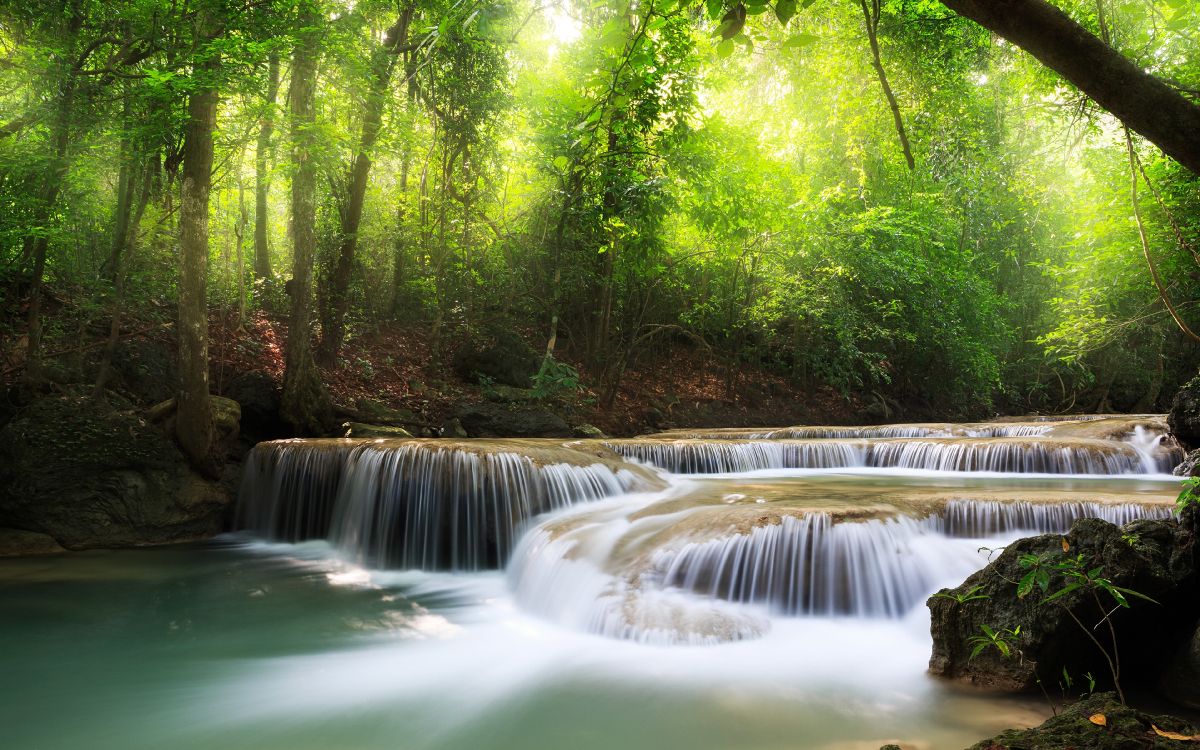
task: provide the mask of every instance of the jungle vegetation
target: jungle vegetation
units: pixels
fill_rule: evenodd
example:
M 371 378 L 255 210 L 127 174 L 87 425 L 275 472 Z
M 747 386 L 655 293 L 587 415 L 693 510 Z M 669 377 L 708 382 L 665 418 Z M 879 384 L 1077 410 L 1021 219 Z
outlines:
M 166 317 L 176 326 L 180 356 L 178 439 L 199 465 L 210 443 L 207 316 L 272 314 L 288 321 L 283 407 L 298 430 L 319 431 L 330 415 L 320 368 L 352 367 L 342 356 L 347 341 L 389 320 L 427 332 L 433 367 L 449 358 L 453 342 L 495 330 L 520 330 L 546 350 L 546 366 L 572 361 L 603 404 L 612 400 L 630 367 L 670 346 L 702 346 L 720 368 L 763 367 L 805 387 L 914 404 L 948 415 L 1004 412 L 1162 409 L 1176 386 L 1196 373 L 1200 316 L 1200 135 L 1200 5 L 1189 0 L 706 0 L 5 0 L 0 6 L 0 288 L 6 376 L 37 388 L 56 356 L 99 327 L 105 331 L 95 386 L 101 392 L 114 343 L 140 321 Z

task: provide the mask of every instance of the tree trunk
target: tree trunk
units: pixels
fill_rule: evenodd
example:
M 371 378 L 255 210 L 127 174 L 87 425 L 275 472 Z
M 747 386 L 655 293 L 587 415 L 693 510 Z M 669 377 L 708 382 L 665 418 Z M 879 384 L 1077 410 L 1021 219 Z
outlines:
M 1069 81 L 1129 127 L 1149 140 L 1194 173 L 1200 174 L 1200 107 L 1189 101 L 1169 85 L 1149 74 L 1045 0 L 941 0 L 948 8 L 976 22 L 1025 50 Z
M 208 369 L 208 334 L 206 288 L 208 251 L 209 197 L 213 159 L 213 139 L 218 101 L 216 82 L 221 63 L 216 51 L 201 49 L 200 55 L 208 54 L 194 68 L 194 88 L 189 97 L 183 149 L 181 196 L 179 211 L 180 273 L 178 328 L 180 381 L 178 390 L 175 426 L 176 439 L 192 465 L 203 473 L 216 474 L 216 464 L 211 453 L 214 429 L 209 400 Z M 201 40 L 215 37 L 206 26 L 205 18 L 196 22 Z
M 406 38 L 411 9 L 406 9 L 388 31 L 381 46 L 374 52 L 367 95 L 363 107 L 360 141 L 354 163 L 349 173 L 347 202 L 341 215 L 341 241 L 327 293 L 328 304 L 324 306 L 321 344 L 318 357 L 327 366 L 334 365 L 344 339 L 345 317 L 349 307 L 349 288 L 371 166 L 371 154 L 380 132 L 391 76 L 396 63 L 396 52 Z
M 915 169 L 915 162 L 899 106 L 892 90 L 882 61 L 877 32 L 880 16 L 880 7 L 879 0 L 874 0 L 869 8 L 866 0 L 860 0 L 860 5 L 865 21 L 869 44 L 872 54 L 872 64 L 890 109 L 906 162 L 910 170 Z
M 324 434 L 332 422 L 332 408 L 315 363 L 311 346 L 312 272 L 316 248 L 315 222 L 316 216 L 316 165 L 312 158 L 317 149 L 317 137 L 313 130 L 317 66 L 320 52 L 319 18 L 310 10 L 300 23 L 302 29 L 294 52 L 289 93 L 291 118 L 290 131 L 294 172 L 292 184 L 292 229 L 294 245 L 291 312 L 286 346 L 281 415 L 297 433 Z
M 255 274 L 258 279 L 265 279 L 271 276 L 270 256 L 268 242 L 268 197 L 270 186 L 270 176 L 268 170 L 268 159 L 271 148 L 275 122 L 275 108 L 280 82 L 280 60 L 277 52 L 272 52 L 269 58 L 268 69 L 268 84 L 265 99 L 265 112 L 260 124 L 256 147 L 255 164 L 255 224 L 254 237 L 255 259 Z

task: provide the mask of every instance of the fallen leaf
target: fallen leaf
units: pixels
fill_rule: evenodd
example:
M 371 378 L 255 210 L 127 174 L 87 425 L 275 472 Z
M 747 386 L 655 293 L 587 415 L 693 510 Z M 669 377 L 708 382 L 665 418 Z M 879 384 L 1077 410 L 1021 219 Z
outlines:
M 1165 738 L 1182 741 L 1200 741 L 1200 735 L 1186 735 L 1175 732 L 1165 731 L 1152 724 L 1152 729 L 1156 734 Z
M 1061 544 L 1063 552 L 1067 552 L 1070 550 L 1070 546 L 1066 538 L 1064 536 L 1061 540 Z
M 1096 713 L 1089 717 L 1089 721 L 1094 724 L 1100 726 L 1107 726 L 1107 720 L 1105 715 L 1100 713 Z

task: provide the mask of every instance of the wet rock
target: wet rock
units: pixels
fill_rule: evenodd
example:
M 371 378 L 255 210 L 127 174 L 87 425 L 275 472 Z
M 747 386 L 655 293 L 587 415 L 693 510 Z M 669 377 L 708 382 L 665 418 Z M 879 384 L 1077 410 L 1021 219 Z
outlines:
M 1177 476 L 1183 476 L 1187 477 L 1200 476 L 1200 448 L 1187 453 L 1182 462 L 1173 469 L 1173 474 Z
M 0 431 L 0 525 L 47 535 L 67 549 L 134 546 L 201 538 L 220 531 L 230 495 L 219 483 L 207 481 L 194 474 L 168 434 L 145 420 L 131 402 L 110 393 L 106 404 L 97 404 L 82 390 L 65 395 L 43 398 L 31 403 Z M 228 429 L 238 405 L 218 403 L 217 418 L 219 429 Z
M 1019 563 L 1023 555 L 1039 555 L 1051 563 L 1081 554 L 1085 569 L 1101 568 L 1101 574 L 1117 585 L 1154 598 L 1159 605 L 1131 598 L 1131 608 L 1117 608 L 1112 616 L 1122 662 L 1127 668 L 1121 679 L 1149 677 L 1188 634 L 1196 619 L 1194 535 L 1189 526 L 1172 521 L 1141 520 L 1119 527 L 1098 519 L 1080 519 L 1066 536 L 1054 534 L 1026 538 L 1009 545 L 994 561 L 953 590 L 943 590 L 929 599 L 933 648 L 929 668 L 932 674 L 990 687 L 1018 691 L 1034 689 L 1039 678 L 1054 686 L 1064 668 L 1075 677 L 1089 672 L 1103 683 L 1109 672 L 1104 656 L 1070 615 L 1090 625 L 1102 620 L 1091 595 L 1080 588 L 1050 603 L 1042 600 L 1066 586 L 1061 574 L 1054 573 L 1046 595 L 1036 589 L 1024 598 L 1017 597 L 1017 583 L 1028 570 Z M 1011 641 L 1014 653 L 1006 657 L 997 648 L 988 646 L 972 658 L 972 638 L 980 635 L 983 624 L 998 632 L 1020 632 Z M 1101 601 L 1113 605 L 1106 593 Z
M 1173 435 L 1187 447 L 1200 448 L 1200 375 L 1181 387 L 1174 397 L 1168 416 L 1168 425 Z
M 608 437 L 603 431 L 593 425 L 585 423 L 576 426 L 572 428 L 572 434 L 574 437 L 594 439 L 604 439 Z
M 393 408 L 373 399 L 363 398 L 356 401 L 356 406 L 359 417 L 364 422 L 372 424 L 394 425 L 399 424 L 414 424 L 421 421 L 411 410 Z
M 0 528 L 0 557 L 13 556 L 28 556 L 60 553 L 67 551 L 51 537 L 45 534 L 18 529 L 6 528 Z
M 538 355 L 518 336 L 509 332 L 495 334 L 493 343 L 480 349 L 469 343 L 455 353 L 452 363 L 455 373 L 465 381 L 480 383 L 492 382 L 519 388 L 528 388 L 541 363 Z
M 1184 748 L 1188 743 L 1163 736 L 1166 732 L 1190 737 L 1197 734 L 1197 728 L 1180 719 L 1164 715 L 1152 715 L 1121 704 L 1113 692 L 1094 694 L 1070 706 L 1037 727 L 1021 730 L 1009 730 L 974 745 L 970 750 L 1142 750 L 1146 748 Z
M 415 436 L 403 427 L 370 424 L 355 422 L 346 422 L 342 424 L 343 437 L 352 438 L 412 438 Z
M 454 415 L 470 437 L 573 437 L 571 429 L 561 417 L 545 409 L 529 407 L 511 407 L 494 403 L 484 403 L 464 407 L 458 411 Z
M 469 437 L 460 420 L 452 418 L 445 421 L 440 429 L 440 436 L 447 438 L 454 438 L 459 439 Z

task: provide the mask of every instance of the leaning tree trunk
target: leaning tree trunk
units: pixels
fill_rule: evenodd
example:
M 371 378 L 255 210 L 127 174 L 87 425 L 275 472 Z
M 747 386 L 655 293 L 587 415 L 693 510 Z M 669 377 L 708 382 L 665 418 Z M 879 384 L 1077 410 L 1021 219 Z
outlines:
M 324 366 L 331 366 L 335 363 L 345 336 L 345 319 L 349 306 L 349 287 L 371 166 L 371 154 L 380 132 L 388 90 L 396 60 L 396 53 L 406 38 L 411 9 L 404 11 L 386 34 L 383 44 L 375 51 L 371 67 L 369 88 L 364 102 L 359 146 L 353 166 L 349 172 L 347 201 L 342 216 L 341 241 L 330 282 L 322 323 L 322 336 L 319 354 Z
M 286 347 L 281 416 L 299 433 L 323 434 L 332 422 L 332 408 L 314 361 L 311 345 L 312 271 L 316 248 L 315 222 L 316 214 L 316 165 L 312 158 L 318 144 L 313 130 L 317 64 L 320 51 L 320 37 L 317 17 L 311 11 L 301 24 L 303 28 L 294 53 L 289 94 L 291 118 L 290 130 L 294 171 L 292 186 L 292 225 L 294 245 L 291 312 Z
M 1062 11 L 1044 0 L 941 0 L 948 8 L 976 22 L 1025 50 L 1073 84 L 1129 127 L 1149 140 L 1194 173 L 1200 174 L 1200 106 L 1189 101 L 1171 86 L 1155 77 L 1078 24 Z
M 220 69 L 220 58 L 214 51 L 195 66 L 195 87 L 189 97 L 183 152 L 181 195 L 179 212 L 180 250 L 180 275 L 178 328 L 180 381 L 177 396 L 175 431 L 178 443 L 193 466 L 207 473 L 215 473 L 215 462 L 211 454 L 214 430 L 209 401 L 208 368 L 208 334 L 206 289 L 208 250 L 209 197 L 213 159 L 213 139 L 218 101 L 215 79 Z
M 263 279 L 269 277 L 271 273 L 268 240 L 268 195 L 270 187 L 270 178 L 268 172 L 268 158 L 271 147 L 275 121 L 275 106 L 280 84 L 280 62 L 278 53 L 272 51 L 268 65 L 268 84 L 264 104 L 266 110 L 260 124 L 256 147 L 255 166 L 255 219 L 254 240 L 255 258 L 254 262 L 256 278 Z

